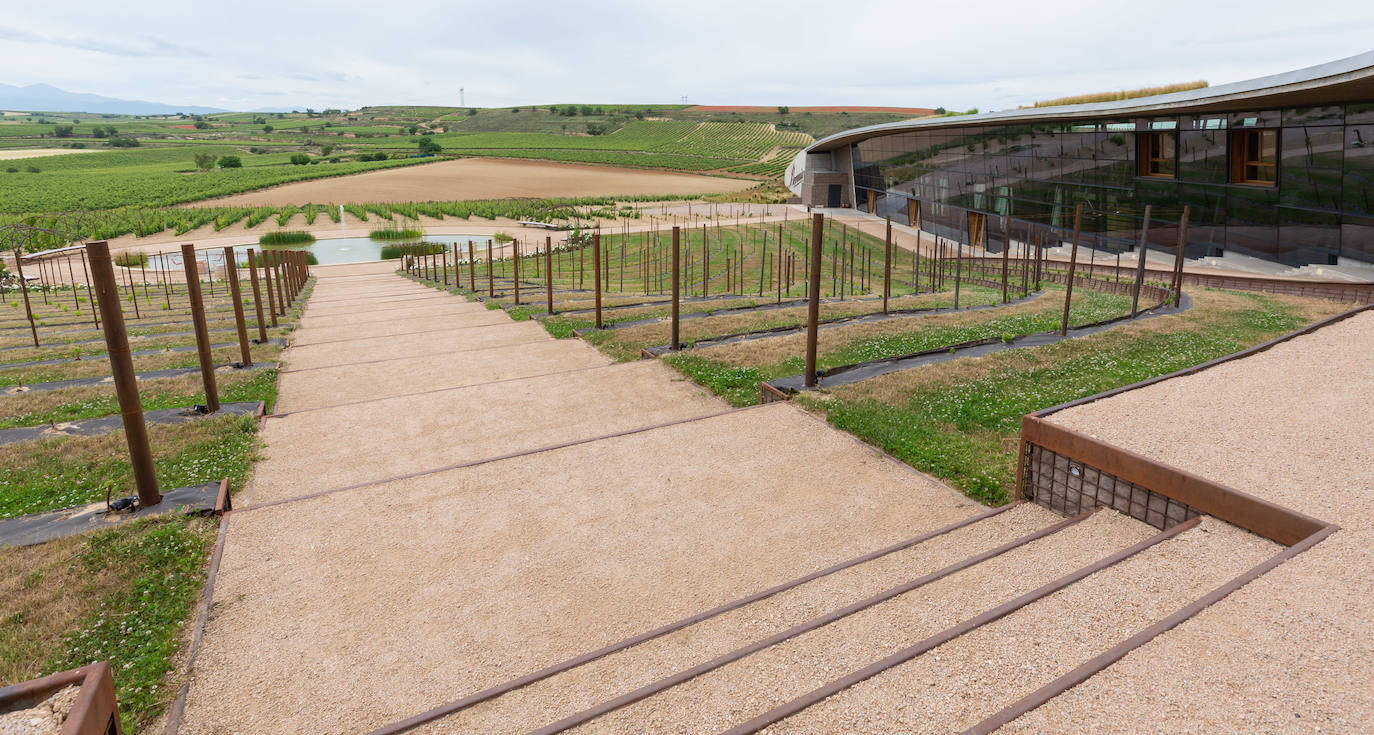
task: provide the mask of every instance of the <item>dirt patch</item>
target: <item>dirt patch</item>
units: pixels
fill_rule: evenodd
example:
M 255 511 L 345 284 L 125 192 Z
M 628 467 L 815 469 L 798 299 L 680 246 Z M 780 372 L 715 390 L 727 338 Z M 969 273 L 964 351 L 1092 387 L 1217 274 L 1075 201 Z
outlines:
M 472 158 L 298 183 L 197 203 L 201 206 L 269 206 L 300 205 L 313 202 L 394 202 L 507 198 L 719 193 L 739 191 L 754 185 L 755 181 L 645 170 L 513 160 Z
M 76 149 L 64 148 L 62 149 L 34 149 L 0 150 L 0 161 L 9 160 L 17 160 L 50 156 L 72 154 L 103 152 L 98 149 Z

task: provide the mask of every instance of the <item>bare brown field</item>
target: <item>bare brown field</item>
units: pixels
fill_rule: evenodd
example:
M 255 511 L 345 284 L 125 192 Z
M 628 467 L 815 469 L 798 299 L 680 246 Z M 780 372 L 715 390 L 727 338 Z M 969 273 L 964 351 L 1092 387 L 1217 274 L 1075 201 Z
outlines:
M 307 203 L 394 202 L 477 199 L 633 195 L 684 195 L 732 192 L 755 186 L 758 181 L 658 171 L 522 160 L 469 158 L 446 162 L 296 183 L 197 203 L 197 205 L 252 206 L 302 205 Z

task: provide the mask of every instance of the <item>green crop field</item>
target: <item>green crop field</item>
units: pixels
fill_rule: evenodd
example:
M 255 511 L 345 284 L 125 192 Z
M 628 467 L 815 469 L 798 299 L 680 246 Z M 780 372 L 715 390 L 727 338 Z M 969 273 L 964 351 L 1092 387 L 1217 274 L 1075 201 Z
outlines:
M 900 119 L 900 115 L 865 113 L 807 113 L 713 111 L 675 105 L 559 105 L 493 109 L 395 106 L 316 112 L 143 116 L 43 113 L 12 116 L 0 121 L 0 149 L 78 148 L 96 152 L 79 156 L 49 156 L 0 162 L 0 215 L 75 210 L 105 210 L 128 207 L 154 208 L 187 203 L 297 181 L 468 156 L 537 159 L 778 179 L 796 152 L 820 135 L 862 124 Z M 221 165 L 225 156 L 238 157 L 239 166 Z M 306 155 L 303 165 L 290 159 Z

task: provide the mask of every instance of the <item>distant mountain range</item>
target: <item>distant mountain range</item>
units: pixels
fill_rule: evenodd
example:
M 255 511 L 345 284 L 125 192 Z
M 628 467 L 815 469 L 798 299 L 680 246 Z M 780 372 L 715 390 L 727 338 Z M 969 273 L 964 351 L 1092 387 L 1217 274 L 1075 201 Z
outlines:
M 122 99 L 98 95 L 68 92 L 42 83 L 25 86 L 0 85 L 0 110 L 43 112 L 80 112 L 104 114 L 141 115 L 157 115 L 183 113 L 190 114 L 208 114 L 228 111 L 217 108 L 189 105 L 178 106 L 152 102 Z

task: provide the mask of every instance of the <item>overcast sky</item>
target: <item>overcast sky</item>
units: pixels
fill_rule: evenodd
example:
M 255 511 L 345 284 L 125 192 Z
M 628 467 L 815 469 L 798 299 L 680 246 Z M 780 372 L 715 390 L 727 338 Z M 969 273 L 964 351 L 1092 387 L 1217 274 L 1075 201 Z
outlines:
M 519 0 L 257 2 L 67 0 L 60 3 L 9 3 L 0 19 L 0 83 L 48 83 L 67 90 L 149 101 L 239 109 L 266 107 L 354 108 L 370 104 L 458 105 L 460 86 L 470 107 L 543 103 L 676 103 L 685 95 L 694 104 L 872 105 L 1002 109 L 1048 97 L 1191 80 L 1238 81 L 1342 58 L 1374 48 L 1374 3 L 1358 0 L 1120 2 L 878 0 L 870 2 L 626 2 L 619 0 L 538 3 Z

